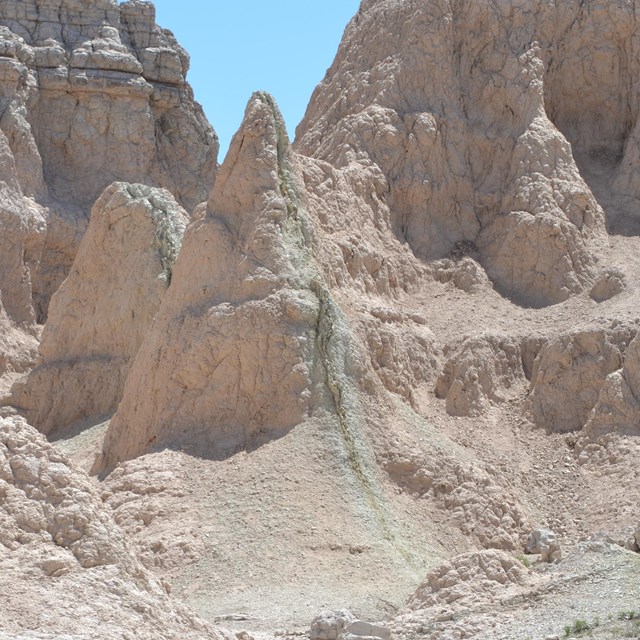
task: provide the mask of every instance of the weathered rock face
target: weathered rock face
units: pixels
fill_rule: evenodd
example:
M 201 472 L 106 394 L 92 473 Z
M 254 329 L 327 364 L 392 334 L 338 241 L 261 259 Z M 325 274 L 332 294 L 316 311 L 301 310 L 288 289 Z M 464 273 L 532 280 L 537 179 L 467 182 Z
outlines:
M 31 0 L 4 3 L 0 9 L 0 22 L 18 36 L 16 58 L 7 57 L 4 65 L 33 90 L 27 97 L 26 117 L 42 159 L 45 178 L 54 198 L 84 207 L 90 206 L 103 189 L 116 178 L 159 185 L 169 189 L 184 206 L 191 208 L 207 198 L 215 170 L 217 142 L 199 107 L 195 104 L 185 78 L 189 65 L 188 55 L 177 43 L 171 33 L 156 26 L 154 6 L 148 2 L 134 0 L 118 5 L 116 1 L 82 2 L 75 0 Z
M 448 514 L 449 522 L 468 539 L 483 548 L 515 551 L 521 548 L 530 524 L 529 515 L 513 492 L 501 484 L 502 480 L 493 469 L 482 469 L 481 464 L 469 464 L 454 456 L 448 455 L 437 447 L 433 449 L 421 444 L 412 448 L 405 446 L 388 447 L 380 456 L 383 468 L 401 491 L 409 493 L 436 508 L 433 513 L 443 512 Z
M 596 403 L 605 378 L 622 366 L 622 355 L 634 334 L 633 328 L 622 325 L 615 329 L 586 329 L 560 336 L 544 345 L 534 363 L 530 395 L 525 404 L 525 410 L 534 422 L 552 432 L 564 432 L 582 429 Z
M 3 603 L 0 631 L 10 634 L 45 631 L 60 637 L 64 634 L 79 634 L 84 637 L 99 625 L 102 638 L 123 638 L 135 627 L 137 637 L 148 639 L 184 637 L 193 640 L 217 639 L 222 637 L 182 606 L 171 601 L 165 586 L 146 571 L 131 552 L 122 532 L 114 523 L 91 482 L 84 474 L 75 470 L 65 456 L 46 442 L 44 438 L 22 420 L 0 420 L 0 581 Z M 91 603 L 90 607 L 78 606 L 79 603 Z
M 623 172 L 628 163 L 620 162 L 629 124 L 638 121 L 637 99 L 618 99 L 631 89 L 622 77 L 638 75 L 630 66 L 638 63 L 626 53 L 626 34 L 636 19 L 629 3 L 616 1 L 605 11 L 583 11 L 581 2 L 573 1 L 557 6 L 546 3 L 479 2 L 467 5 L 411 0 L 365 1 L 349 26 L 335 62 L 316 91 L 297 133 L 296 150 L 343 168 L 355 163 L 380 170 L 389 183 L 385 197 L 396 236 L 407 241 L 419 259 L 443 258 L 461 241 L 473 242 L 479 250 L 479 258 L 499 290 L 526 305 L 540 306 L 561 301 L 591 284 L 598 237 L 603 226 L 603 214 L 577 168 L 569 141 L 577 147 L 580 157 L 596 157 L 606 145 L 606 156 L 615 157 L 616 171 Z M 602 105 L 613 99 L 618 107 L 601 127 L 593 124 L 603 115 Z M 584 112 L 580 95 L 590 94 Z M 616 25 L 622 20 L 628 23 L 619 30 Z
M 36 343 L 36 332 L 34 326 L 36 318 L 32 298 L 32 269 L 36 266 L 45 231 L 46 212 L 23 189 L 20 183 L 18 161 L 11 148 L 8 136 L 0 129 L 0 325 L 2 329 L 0 336 L 0 380 L 4 373 L 21 372 L 34 363 L 34 347 Z
M 0 297 L 0 395 L 7 391 L 16 375 L 25 373 L 33 366 L 37 359 L 38 343 L 37 337 L 30 331 L 24 331 L 17 327 L 8 316 L 3 306 Z
M 502 403 L 524 391 L 525 378 L 520 347 L 517 340 L 508 336 L 486 335 L 466 337 L 457 345 L 445 350 L 446 363 L 444 369 L 437 382 L 436 393 L 440 398 L 446 398 L 446 409 L 451 416 L 470 416 L 483 414 L 492 404 Z
M 416 404 L 415 395 L 420 389 L 431 388 L 438 366 L 438 357 L 439 353 L 434 334 L 426 327 L 423 319 L 419 317 L 407 317 L 385 308 L 378 307 L 371 310 L 369 315 L 360 320 L 360 327 L 369 357 L 371 366 L 386 389 L 408 401 L 412 406 Z
M 599 303 L 604 302 L 623 292 L 626 286 L 624 273 L 617 269 L 607 269 L 597 278 L 590 292 L 590 296 L 595 302 Z
M 470 602 L 490 601 L 496 592 L 504 591 L 508 587 L 525 586 L 528 581 L 528 572 L 522 563 L 511 555 L 499 550 L 487 550 L 479 553 L 471 553 L 458 556 L 440 566 L 430 573 L 409 601 L 407 607 L 414 611 L 436 606 L 440 604 L 450 604 L 455 602 L 457 606 L 469 606 Z
M 14 386 L 7 402 L 25 413 L 30 423 L 45 433 L 58 432 L 76 421 L 107 417 L 114 412 L 121 398 L 124 382 L 132 361 L 149 329 L 171 279 L 171 274 L 188 220 L 187 215 L 166 190 L 114 182 L 94 204 L 89 226 L 68 277 L 52 299 L 49 315 L 40 343 L 40 365 Z
M 312 288 L 320 292 L 308 247 L 310 231 L 305 224 L 299 175 L 279 112 L 269 95 L 255 94 L 248 105 L 244 121 L 233 141 L 207 206 L 188 229 L 182 251 L 174 269 L 173 282 L 150 334 L 139 352 L 126 385 L 123 401 L 111 424 L 105 443 L 105 465 L 136 456 L 150 448 L 176 444 L 206 455 L 223 455 L 258 439 L 281 435 L 304 419 L 310 407 L 316 332 L 322 301 Z
M 3 305 L 8 315 L 15 323 L 26 327 L 33 324 L 35 320 L 31 291 L 31 277 L 30 270 L 36 262 L 45 229 L 45 211 L 30 198 L 25 196 L 19 181 L 16 159 L 12 152 L 6 135 L 0 131 L 0 225 L 2 225 L 2 235 L 0 239 L 0 277 Z
M 597 402 L 585 426 L 584 433 L 589 439 L 596 439 L 601 436 L 613 433 L 636 436 L 640 434 L 640 337 L 636 336 L 625 350 L 621 369 L 608 375 L 599 392 Z
M 29 268 L 37 315 L 44 319 L 49 299 L 67 274 L 86 226 L 89 210 L 98 196 L 114 179 L 167 188 L 187 210 L 206 199 L 215 176 L 218 142 L 185 80 L 189 58 L 170 33 L 155 26 L 155 11 L 151 3 L 135 0 L 119 5 L 116 1 L 84 2 L 73 0 L 23 0 L 0 5 L 0 25 L 3 45 L 0 51 L 0 80 L 3 114 L 0 125 L 14 157 L 18 182 L 24 194 L 48 207 L 46 240 L 41 239 Z
M 548 575 L 529 573 L 516 558 L 534 525 L 552 526 L 563 546 L 597 530 L 637 525 L 637 494 L 631 484 L 638 454 L 626 439 L 603 434 L 638 435 L 640 385 L 637 307 L 640 273 L 636 238 L 605 237 L 606 230 L 637 234 L 638 68 L 635 2 L 529 1 L 365 0 L 346 33 L 337 60 L 314 96 L 292 152 L 277 108 L 268 94 L 254 94 L 223 167 L 215 168 L 216 141 L 184 82 L 189 60 L 170 34 L 157 28 L 148 1 L 31 0 L 0 3 L 0 228 L 0 370 L 0 390 L 33 365 L 39 327 L 47 312 L 38 367 L 12 388 L 11 403 L 50 435 L 68 429 L 61 445 L 87 468 L 99 449 L 100 501 L 59 460 L 20 420 L 0 424 L 12 474 L 0 488 L 0 541 L 11 550 L 9 581 L 23 568 L 39 611 L 53 595 L 65 611 L 90 598 L 92 622 L 106 620 L 105 637 L 123 626 L 190 638 L 191 618 L 174 634 L 172 605 L 132 557 L 160 575 L 176 577 L 176 589 L 211 619 L 242 607 L 263 631 L 307 610 L 311 598 L 337 610 L 348 602 L 382 615 L 405 600 L 419 577 L 429 575 L 410 603 L 405 638 L 439 634 L 438 624 L 462 625 L 442 637 L 486 637 L 465 620 L 474 607 L 489 621 L 496 610 L 542 590 Z M 52 633 L 59 631 L 5 589 L 7 607 Z M 338 635 L 340 614 L 315 621 L 317 636 Z M 528 419 L 552 432 L 583 431 L 584 438 L 554 436 L 533 428 Z M 81 431 L 82 423 L 114 414 L 111 424 Z M 187 214 L 199 202 L 174 265 Z M 104 508 L 126 532 L 128 548 Z M 94 209 L 86 234 L 87 212 L 107 184 Z M 281 558 L 299 557 L 294 571 Z M 598 457 L 612 466 L 594 472 Z

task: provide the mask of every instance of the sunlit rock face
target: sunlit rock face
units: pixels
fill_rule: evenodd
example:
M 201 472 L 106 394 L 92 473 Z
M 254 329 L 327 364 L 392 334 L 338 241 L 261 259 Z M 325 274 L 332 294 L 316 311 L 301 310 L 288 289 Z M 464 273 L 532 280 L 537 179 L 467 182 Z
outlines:
M 50 297 L 67 274 L 85 229 L 92 205 L 104 189 L 116 179 L 167 188 L 188 211 L 207 198 L 215 177 L 218 141 L 185 79 L 190 59 L 170 32 L 156 26 L 154 6 L 147 2 L 84 2 L 69 0 L 3 2 L 0 8 L 1 45 L 0 50 L 0 83 L 3 112 L 0 127 L 7 140 L 21 193 L 45 208 L 41 237 L 28 256 L 36 317 L 44 320 Z
M 621 0 L 584 11 L 582 2 L 481 2 L 453 4 L 439 1 L 381 0 L 363 3 L 348 28 L 335 61 L 312 98 L 306 115 L 297 132 L 296 150 L 343 168 L 359 164 L 380 170 L 388 182 L 385 200 L 390 208 L 394 231 L 423 260 L 446 257 L 459 241 L 474 242 L 481 261 L 499 291 L 528 306 L 542 306 L 563 301 L 591 284 L 605 218 L 592 190 L 606 209 L 608 225 L 632 229 L 638 208 L 630 206 L 640 191 L 636 168 L 638 107 L 636 88 L 638 59 L 626 54 L 635 36 L 633 4 Z
M 59 435 L 76 423 L 110 418 L 117 408 L 131 363 L 150 327 L 171 280 L 173 266 L 179 252 L 188 217 L 168 191 L 136 184 L 115 183 L 106 189 L 93 207 L 90 222 L 69 275 L 52 298 L 48 319 L 40 340 L 38 366 L 13 385 L 7 403 L 23 412 L 31 424 L 44 433 Z

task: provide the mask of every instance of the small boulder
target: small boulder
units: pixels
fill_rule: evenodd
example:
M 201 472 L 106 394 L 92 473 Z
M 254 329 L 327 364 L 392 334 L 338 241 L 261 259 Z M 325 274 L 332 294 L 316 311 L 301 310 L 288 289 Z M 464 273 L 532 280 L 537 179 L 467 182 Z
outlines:
M 356 618 L 346 609 L 335 611 L 325 611 L 318 615 L 311 623 L 310 640 L 338 640 L 351 625 L 356 622 Z
M 527 553 L 532 554 L 539 554 L 544 562 L 559 562 L 561 559 L 561 553 L 560 546 L 555 533 L 552 530 L 543 528 L 532 531 L 529 535 L 526 546 Z
M 348 626 L 347 633 L 344 640 L 362 640 L 366 639 L 383 640 L 391 640 L 391 631 L 387 628 L 379 625 L 368 623 L 360 620 L 356 620 Z
M 612 269 L 605 270 L 595 282 L 590 292 L 590 296 L 595 302 L 600 303 L 604 302 L 623 292 L 626 286 L 623 272 L 617 269 Z

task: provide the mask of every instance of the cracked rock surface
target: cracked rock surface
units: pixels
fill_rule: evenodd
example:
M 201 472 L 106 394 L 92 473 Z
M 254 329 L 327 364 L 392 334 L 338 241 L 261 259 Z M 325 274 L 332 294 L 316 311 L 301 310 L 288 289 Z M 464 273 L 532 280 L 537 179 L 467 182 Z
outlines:
M 0 582 L 2 586 L 3 608 L 0 630 L 10 637 L 33 637 L 40 632 L 86 638 L 188 638 L 192 640 L 221 640 L 223 636 L 170 599 L 167 586 L 145 570 L 130 549 L 124 534 L 114 522 L 90 479 L 21 419 L 0 420 Z

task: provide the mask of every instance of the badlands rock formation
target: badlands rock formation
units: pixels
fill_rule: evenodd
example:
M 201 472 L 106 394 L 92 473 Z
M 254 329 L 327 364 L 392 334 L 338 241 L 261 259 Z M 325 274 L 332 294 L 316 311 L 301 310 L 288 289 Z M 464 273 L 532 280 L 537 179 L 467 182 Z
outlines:
M 2 616 L 0 630 L 12 637 L 26 637 L 21 634 L 45 632 L 48 637 L 85 637 L 99 626 L 101 638 L 187 638 L 193 640 L 219 640 L 223 637 L 182 607 L 175 605 L 168 595 L 170 588 L 145 570 L 132 553 L 121 530 L 116 526 L 89 478 L 81 472 L 75 471 L 66 456 L 47 443 L 42 436 L 20 419 L 0 420 L 0 584 L 2 596 Z
M 44 433 L 58 432 L 79 420 L 98 420 L 110 417 L 118 406 L 130 365 L 150 327 L 171 279 L 173 267 L 189 217 L 168 192 L 140 185 L 113 183 L 94 204 L 90 222 L 69 275 L 51 300 L 48 320 L 40 341 L 40 363 L 27 377 L 13 386 L 8 402 L 23 412 L 31 424 Z
M 446 604 L 468 600 L 491 599 L 497 589 L 506 585 L 525 585 L 528 580 L 528 573 L 523 564 L 510 555 L 499 551 L 492 550 L 483 552 L 462 555 L 440 566 L 428 575 L 426 581 L 420 585 L 407 604 L 408 609 L 415 610 L 441 604 Z
M 523 390 L 525 379 L 521 349 L 517 342 L 506 336 L 489 336 L 468 336 L 449 353 L 442 373 L 437 382 L 436 393 L 440 398 L 446 398 L 447 412 L 453 416 L 466 416 L 482 414 L 490 404 L 504 402 L 510 397 L 517 397 Z
M 212 456 L 229 454 L 257 440 L 280 435 L 304 420 L 310 406 L 317 329 L 322 301 L 312 289 L 320 290 L 308 245 L 310 240 L 303 203 L 299 199 L 301 178 L 290 149 L 282 117 L 269 95 L 255 94 L 249 103 L 244 121 L 231 146 L 207 205 L 199 210 L 185 240 L 184 249 L 174 269 L 174 281 L 152 331 L 140 351 L 127 382 L 124 399 L 110 427 L 104 447 L 105 466 L 169 445 L 186 446 Z
M 398 639 L 559 637 L 578 617 L 591 626 L 637 606 L 640 382 L 639 70 L 637 0 L 547 2 L 542 0 L 364 0 L 348 27 L 334 63 L 312 98 L 292 146 L 273 97 L 254 93 L 222 167 L 216 167 L 217 142 L 184 80 L 189 59 L 170 33 L 155 26 L 152 4 L 138 0 L 32 0 L 0 3 L 0 68 L 4 94 L 0 130 L 0 390 L 3 394 L 0 457 L 9 460 L 0 501 L 10 579 L 22 568 L 28 578 L 23 606 L 7 588 L 0 604 L 13 612 L 0 632 L 17 633 L 21 619 L 42 633 L 89 633 L 89 615 L 109 623 L 108 633 L 163 624 L 167 637 L 217 637 L 178 602 L 182 600 L 207 620 L 261 633 L 297 634 L 331 632 L 350 615 L 389 627 Z M 86 605 L 67 628 L 59 623 L 71 593 Z M 532 531 L 541 531 L 561 547 L 526 544 Z M 41 614 L 40 602 L 60 592 L 53 612 Z M 55 449 L 33 427 L 55 439 Z
M 151 3 L 136 0 L 119 5 L 115 0 L 88 2 L 81 0 L 8 0 L 0 4 L 0 78 L 2 107 L 0 144 L 2 157 L 2 247 L 0 265 L 4 309 L 14 325 L 21 326 L 23 348 L 18 354 L 2 351 L 0 374 L 18 370 L 34 348 L 27 337 L 35 332 L 34 322 L 46 319 L 49 299 L 67 275 L 87 225 L 88 215 L 97 197 L 112 181 L 121 180 L 166 188 L 188 209 L 206 199 L 215 175 L 218 144 L 213 131 L 193 97 L 185 78 L 189 64 L 188 56 L 170 33 L 155 26 L 155 11 Z
M 601 543 L 589 542 L 578 545 L 565 560 L 562 571 L 543 572 L 524 568 L 516 559 L 494 550 L 462 555 L 434 569 L 401 611 L 390 623 L 394 638 L 402 640 L 416 638 L 485 638 L 489 639 L 530 637 L 535 638 L 587 637 L 611 640 L 622 637 L 632 637 L 637 625 L 627 624 L 625 616 L 635 612 L 634 594 L 638 593 L 637 577 L 633 575 L 639 566 L 638 557 L 614 546 L 608 547 Z M 610 568 L 601 575 L 598 592 L 587 585 L 593 577 L 594 562 L 601 569 L 605 564 Z M 616 613 L 612 615 L 607 613 L 612 608 Z
M 605 100 L 611 99 L 612 66 L 624 57 L 625 37 L 622 33 L 611 41 L 617 23 L 624 22 L 629 3 L 614 3 L 609 11 L 584 11 L 579 1 L 556 6 L 543 3 L 479 3 L 454 5 L 444 2 L 364 2 L 347 31 L 334 65 L 316 91 L 298 133 L 298 150 L 342 168 L 357 163 L 386 177 L 392 227 L 398 238 L 407 242 L 419 259 L 445 258 L 462 241 L 478 247 L 480 260 L 499 290 L 519 301 L 535 307 L 564 300 L 591 284 L 596 265 L 594 253 L 604 224 L 603 212 L 578 171 L 570 143 L 575 143 L 584 158 L 596 154 L 621 155 L 625 132 L 617 117 L 608 126 L 595 126 Z M 603 80 L 591 102 L 579 99 L 600 76 Z M 637 112 L 629 110 L 622 121 L 637 121 Z M 634 70 L 614 66 L 621 76 Z M 606 46 L 607 56 L 596 56 Z M 587 42 L 585 31 L 596 39 Z
M 0 238 L 0 275 L 2 282 L 0 301 L 0 322 L 3 329 L 0 341 L 0 381 L 4 374 L 25 372 L 32 363 L 37 344 L 36 316 L 33 304 L 30 270 L 37 266 L 37 256 L 44 237 L 46 213 L 42 207 L 26 194 L 20 184 L 16 162 L 6 134 L 0 133 L 0 154 L 2 158 L 0 173 L 0 220 L 2 224 L 2 234 Z
M 640 423 L 640 336 L 637 334 L 624 353 L 624 357 L 622 365 L 618 370 L 608 375 L 605 381 L 600 387 L 598 398 L 584 430 L 590 439 L 596 439 L 601 436 L 613 433 L 620 433 L 633 436 L 639 435 Z
M 608 375 L 622 366 L 621 348 L 634 336 L 632 327 L 623 335 L 619 332 L 597 329 L 572 332 L 549 341 L 544 345 L 535 361 L 532 376 L 532 384 L 527 403 L 533 421 L 540 426 L 557 431 L 575 431 L 582 428 L 596 403 L 599 390 Z

